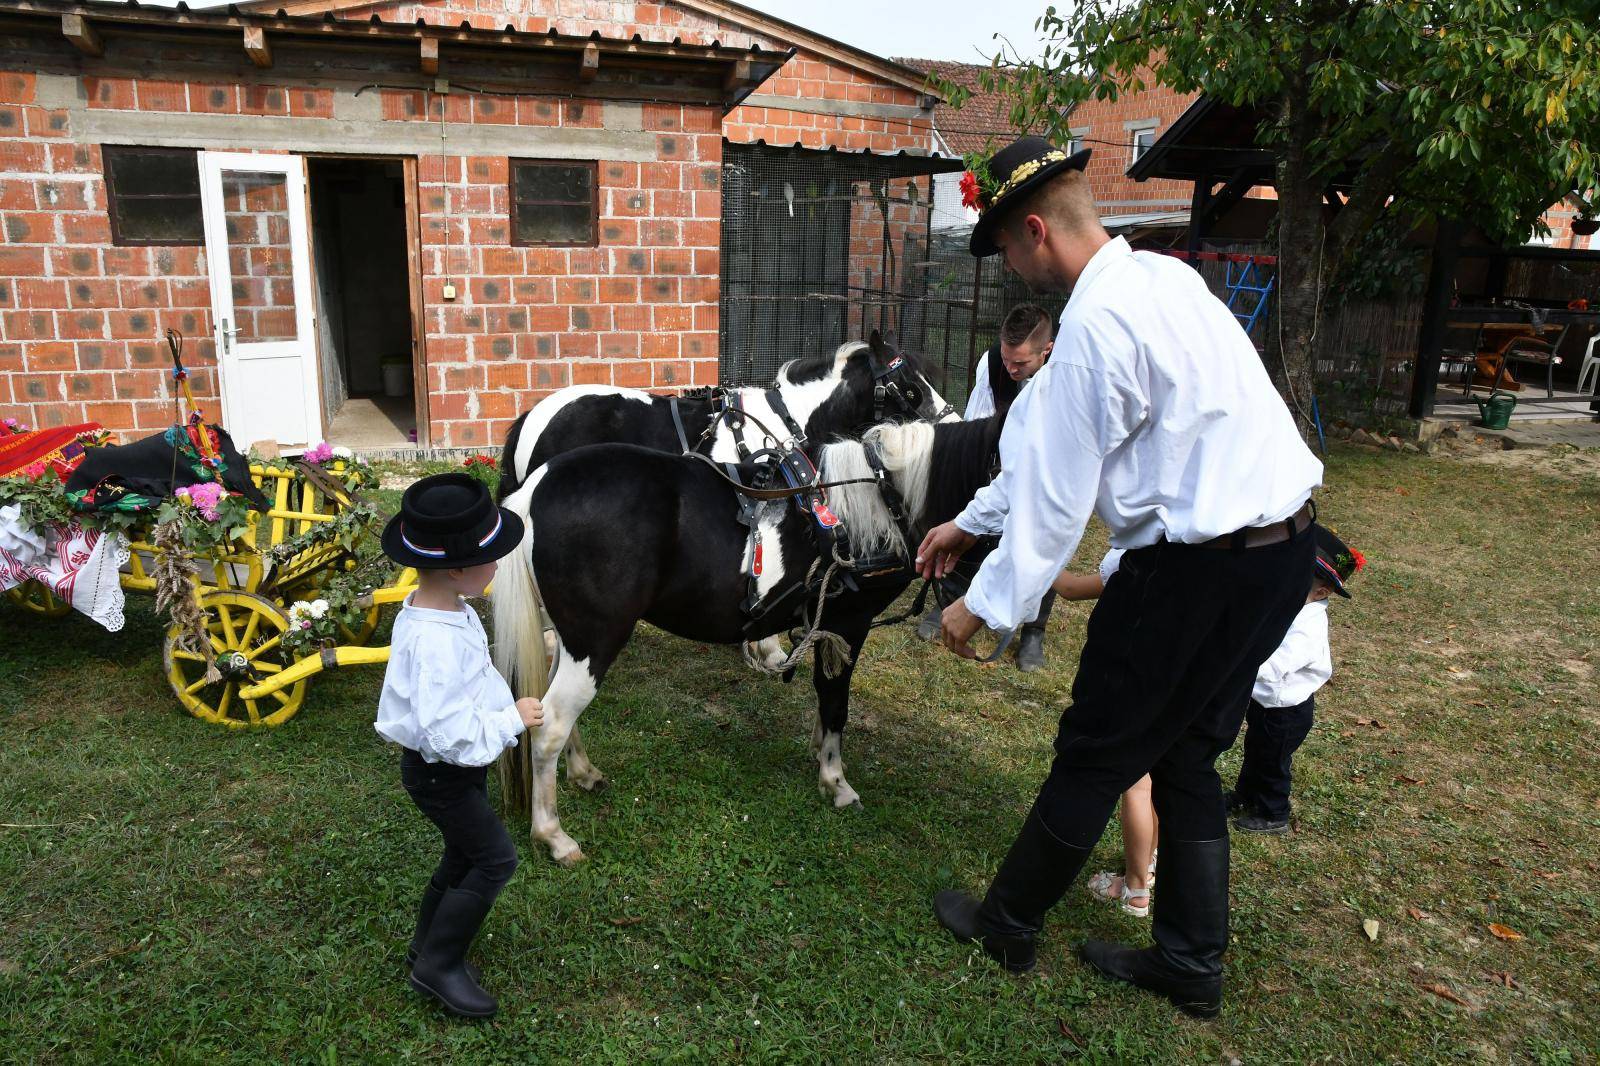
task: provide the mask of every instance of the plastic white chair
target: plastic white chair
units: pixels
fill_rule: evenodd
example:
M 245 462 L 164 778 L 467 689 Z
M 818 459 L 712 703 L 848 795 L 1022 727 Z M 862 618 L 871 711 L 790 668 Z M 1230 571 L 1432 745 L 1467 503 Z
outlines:
M 1580 394 L 1592 394 L 1594 390 L 1593 378 L 1600 374 L 1600 355 L 1596 351 L 1597 345 L 1600 341 L 1600 331 L 1589 339 L 1581 367 L 1577 389 Z

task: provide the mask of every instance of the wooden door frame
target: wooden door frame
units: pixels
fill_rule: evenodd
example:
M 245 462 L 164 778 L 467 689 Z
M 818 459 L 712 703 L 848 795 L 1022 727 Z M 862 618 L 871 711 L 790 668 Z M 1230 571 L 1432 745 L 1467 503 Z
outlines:
M 402 166 L 408 286 L 411 326 L 414 414 L 419 450 L 431 445 L 426 344 L 425 311 L 421 266 L 420 199 L 418 181 L 418 160 L 416 156 L 357 153 L 315 152 L 302 154 L 307 159 L 346 159 L 374 162 L 399 162 Z M 310 222 L 309 170 L 307 189 L 308 227 Z M 321 356 L 320 341 L 318 347 L 319 373 Z

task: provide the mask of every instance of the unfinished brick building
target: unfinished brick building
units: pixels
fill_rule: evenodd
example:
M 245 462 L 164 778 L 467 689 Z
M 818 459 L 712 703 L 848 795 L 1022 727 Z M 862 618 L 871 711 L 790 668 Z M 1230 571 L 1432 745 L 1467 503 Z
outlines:
M 909 239 L 912 218 L 896 214 L 894 189 L 931 172 L 931 106 L 922 74 L 724 0 L 351 2 L 303 0 L 194 11 L 42 0 L 0 0 L 0 413 L 44 426 L 93 419 L 125 437 L 155 430 L 174 418 L 165 331 L 180 331 L 199 400 L 245 444 L 272 438 L 288 448 L 377 431 L 370 445 L 402 444 L 413 426 L 420 447 L 494 447 L 512 418 L 552 388 L 585 381 L 673 390 L 730 376 L 723 268 L 726 152 L 748 161 L 776 144 L 819 169 L 831 158 L 877 180 L 883 225 L 846 230 L 848 243 L 818 253 L 842 261 L 839 292 L 882 283 L 883 242 Z M 873 323 L 836 317 L 806 338 Z M 811 294 L 822 282 L 805 276 L 795 291 Z M 795 239 L 772 228 L 774 246 Z

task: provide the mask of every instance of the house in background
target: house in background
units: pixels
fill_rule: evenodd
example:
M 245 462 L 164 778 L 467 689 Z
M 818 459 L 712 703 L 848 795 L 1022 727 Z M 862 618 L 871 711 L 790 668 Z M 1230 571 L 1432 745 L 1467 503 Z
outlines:
M 42 426 L 96 420 L 124 438 L 150 433 L 174 420 L 165 331 L 181 332 L 197 398 L 243 444 L 271 439 L 292 450 L 325 437 L 370 448 L 401 446 L 489 448 L 503 440 L 511 418 L 556 387 L 591 382 L 670 390 L 740 378 L 898 315 L 898 304 L 869 323 L 847 294 L 902 285 L 897 264 L 921 258 L 897 245 L 920 240 L 911 186 L 958 165 L 937 159 L 923 74 L 726 0 L 662 0 L 545 4 L 516 0 L 277 0 L 200 11 L 53 0 L 0 0 L 0 413 Z M 755 335 L 771 340 L 761 362 L 744 355 Z M 780 295 L 751 291 L 770 276 L 787 286 Z

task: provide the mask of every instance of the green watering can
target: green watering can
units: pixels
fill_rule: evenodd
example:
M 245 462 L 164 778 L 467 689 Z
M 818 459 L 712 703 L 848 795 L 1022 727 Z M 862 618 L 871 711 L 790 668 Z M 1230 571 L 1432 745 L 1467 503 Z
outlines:
M 1480 411 L 1481 423 L 1484 428 L 1495 430 L 1507 429 L 1513 412 L 1517 403 L 1517 397 L 1511 393 L 1495 389 L 1486 401 L 1475 401 Z

